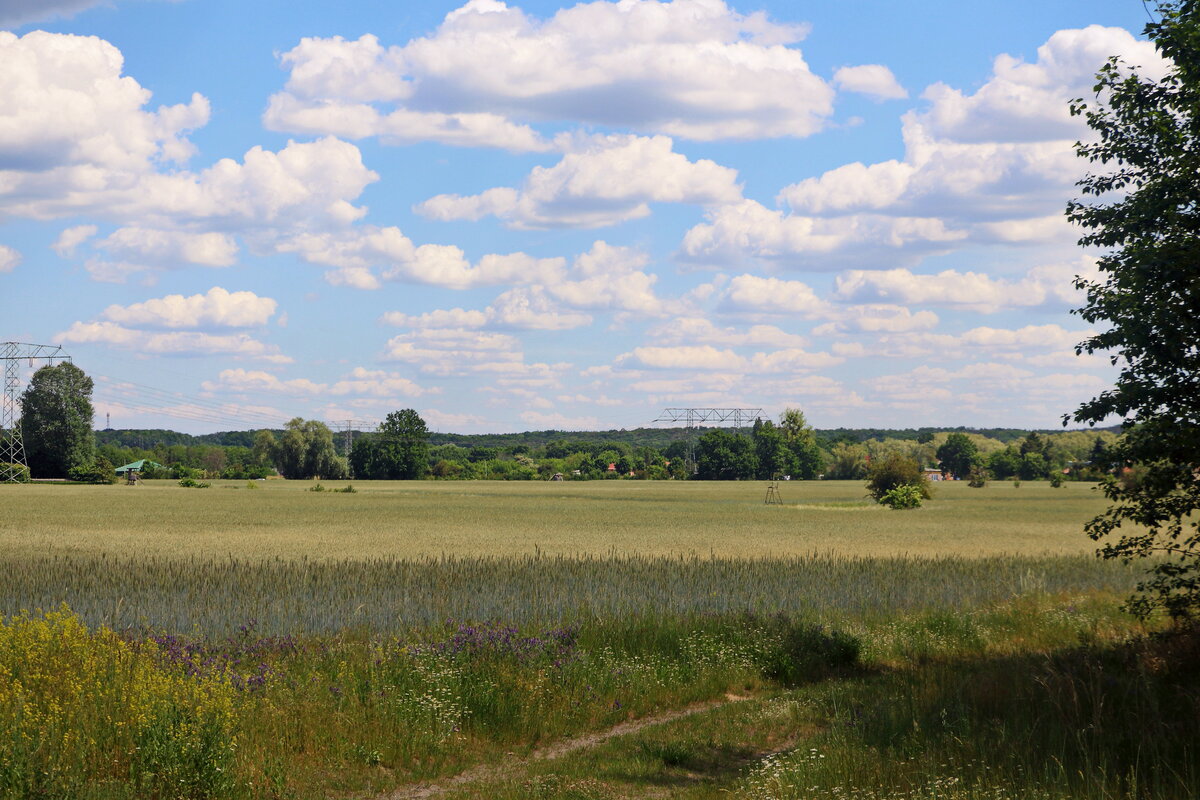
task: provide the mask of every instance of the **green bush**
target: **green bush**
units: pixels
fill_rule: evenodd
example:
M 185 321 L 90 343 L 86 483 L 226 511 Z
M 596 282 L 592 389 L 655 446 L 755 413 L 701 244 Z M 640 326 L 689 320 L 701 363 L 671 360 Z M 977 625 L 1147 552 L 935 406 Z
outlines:
M 116 483 L 117 477 L 113 465 L 104 456 L 98 456 L 93 463 L 72 467 L 69 471 L 68 476 L 71 480 L 84 483 L 103 485 Z
M 853 668 L 858 664 L 862 646 L 861 641 L 855 636 L 817 624 L 796 622 L 790 618 L 781 616 L 774 620 L 778 627 L 776 645 L 762 657 L 762 673 L 766 679 L 778 681 L 787 687 L 822 679 Z
M 923 499 L 920 488 L 910 484 L 904 484 L 888 491 L 880 498 L 878 502 L 895 510 L 911 509 L 920 507 Z
M 919 493 L 919 498 L 926 499 L 932 498 L 932 486 L 916 461 L 900 453 L 890 453 L 873 461 L 869 468 L 867 487 L 869 494 L 878 502 L 882 502 L 885 495 L 900 486 L 914 486 Z
M 0 462 L 0 482 L 7 482 L 28 483 L 30 480 L 30 473 L 29 468 L 25 465 L 7 462 Z
M 178 485 L 184 488 L 209 488 L 211 483 L 203 482 L 197 482 L 193 477 L 185 477 L 179 480 Z
M 986 488 L 988 481 L 988 474 L 986 469 L 980 466 L 974 466 L 970 472 L 968 486 L 972 488 Z

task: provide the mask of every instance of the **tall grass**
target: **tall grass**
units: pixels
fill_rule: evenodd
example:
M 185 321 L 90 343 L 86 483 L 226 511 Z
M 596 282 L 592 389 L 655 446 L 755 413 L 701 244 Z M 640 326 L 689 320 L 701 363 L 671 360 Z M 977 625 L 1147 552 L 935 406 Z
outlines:
M 759 800 L 1069 800 L 1185 800 L 1195 797 L 1200 783 L 1200 637 L 1193 633 L 1139 638 L 1125 643 L 1095 642 L 1054 651 L 936 662 L 879 676 L 816 686 L 780 710 L 807 721 L 820 720 L 818 731 L 796 750 L 768 759 L 749 770 L 738 794 Z
M 949 611 L 980 606 L 1031 593 L 1094 592 L 1127 594 L 1136 578 L 1131 569 L 1087 556 L 958 558 L 844 558 L 818 555 L 764 559 L 623 556 L 595 557 L 531 556 L 516 558 L 463 557 L 326 561 L 295 560 L 183 559 L 56 555 L 0 558 L 0 614 L 67 604 L 89 624 L 121 629 L 140 626 L 223 637 L 253 618 L 261 632 L 272 634 L 326 634 L 353 629 L 373 633 L 394 633 L 455 620 L 499 620 L 518 625 L 554 625 L 578 620 L 750 612 L 765 615 L 780 613 L 825 619 L 886 617 L 921 611 Z

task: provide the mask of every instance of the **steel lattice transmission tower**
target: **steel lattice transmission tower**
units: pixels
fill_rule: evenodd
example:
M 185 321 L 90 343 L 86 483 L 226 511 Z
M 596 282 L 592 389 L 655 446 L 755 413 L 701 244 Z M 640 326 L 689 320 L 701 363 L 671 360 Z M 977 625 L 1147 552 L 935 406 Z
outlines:
M 667 408 L 652 422 L 684 422 L 688 432 L 686 459 L 694 470 L 696 463 L 694 449 L 693 432 L 704 422 L 732 423 L 739 432 L 744 427 L 765 416 L 763 409 L 759 408 Z
M 18 470 L 2 465 L 13 464 L 27 467 L 20 423 L 20 397 L 22 386 L 20 367 L 22 361 L 27 361 L 31 367 L 38 361 L 47 361 L 50 366 L 56 361 L 69 361 L 70 357 L 59 346 L 32 344 L 16 342 L 2 342 L 0 346 L 0 359 L 4 366 L 4 382 L 2 403 L 0 407 L 0 483 L 18 481 Z

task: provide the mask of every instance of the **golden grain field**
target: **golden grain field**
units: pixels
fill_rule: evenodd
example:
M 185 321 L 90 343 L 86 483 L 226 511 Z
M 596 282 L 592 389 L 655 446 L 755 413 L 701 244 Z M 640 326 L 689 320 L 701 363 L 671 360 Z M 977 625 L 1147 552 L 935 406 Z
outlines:
M 1106 504 L 1090 484 L 1069 484 L 1057 490 L 1044 483 L 994 483 L 980 490 L 956 482 L 938 485 L 934 499 L 919 510 L 894 512 L 867 501 L 860 482 L 797 482 L 782 484 L 784 507 L 764 505 L 765 483 L 596 481 L 583 483 L 511 482 L 367 482 L 355 484 L 356 494 L 310 492 L 308 482 L 271 480 L 250 489 L 245 481 L 217 482 L 209 489 L 184 489 L 167 480 L 139 486 L 91 486 L 15 485 L 0 487 L 0 556 L 107 553 L 121 556 L 346 559 L 439 556 L 522 556 L 538 551 L 553 555 L 613 554 L 655 556 L 689 554 L 761 558 L 819 553 L 838 556 L 964 556 L 1082 554 L 1094 549 L 1081 527 Z

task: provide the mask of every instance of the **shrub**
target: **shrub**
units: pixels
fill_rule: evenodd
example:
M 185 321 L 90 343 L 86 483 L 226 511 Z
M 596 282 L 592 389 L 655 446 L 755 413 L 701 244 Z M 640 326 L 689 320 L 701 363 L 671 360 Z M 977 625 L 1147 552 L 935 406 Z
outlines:
M 117 478 L 113 465 L 104 456 L 98 456 L 93 463 L 72 467 L 69 471 L 68 475 L 71 480 L 84 483 L 95 484 L 112 484 L 116 482 Z
M 978 466 L 973 467 L 969 475 L 969 479 L 968 486 L 972 488 L 986 488 L 988 481 L 988 474 L 985 468 Z
M 855 667 L 858 663 L 862 645 L 858 637 L 817 624 L 800 623 L 781 615 L 775 619 L 777 640 L 775 645 L 762 656 L 762 672 L 765 678 L 790 686 L 822 679 Z
M 25 465 L 7 462 L 0 462 L 0 482 L 7 482 L 28 483 L 30 480 L 30 473 L 29 468 Z
M 932 495 L 932 489 L 929 481 L 916 461 L 899 453 L 890 453 L 875 460 L 869 468 L 867 487 L 869 493 L 876 501 L 881 502 L 887 493 L 901 486 L 914 486 L 922 499 L 929 499 Z
M 205 482 L 197 482 L 193 477 L 185 477 L 179 480 L 178 485 L 184 488 L 209 488 L 211 483 Z
M 1061 473 L 1056 471 L 1057 472 L 1052 473 L 1049 480 L 1051 487 L 1056 488 L 1061 488 L 1063 485 L 1063 477 Z
M 895 510 L 900 510 L 920 507 L 923 499 L 920 488 L 910 484 L 904 484 L 888 491 L 878 500 L 881 504 L 886 505 Z

